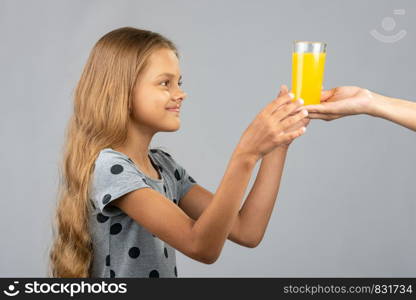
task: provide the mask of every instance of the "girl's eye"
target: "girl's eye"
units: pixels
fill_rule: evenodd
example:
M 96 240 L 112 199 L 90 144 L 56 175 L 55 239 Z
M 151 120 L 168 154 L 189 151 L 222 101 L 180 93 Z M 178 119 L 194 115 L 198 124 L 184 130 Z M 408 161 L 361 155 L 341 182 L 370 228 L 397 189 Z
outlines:
M 183 82 L 181 81 L 177 83 L 179 84 L 177 85 L 182 86 Z M 169 80 L 167 80 L 161 83 L 161 84 L 165 83 L 169 83 Z

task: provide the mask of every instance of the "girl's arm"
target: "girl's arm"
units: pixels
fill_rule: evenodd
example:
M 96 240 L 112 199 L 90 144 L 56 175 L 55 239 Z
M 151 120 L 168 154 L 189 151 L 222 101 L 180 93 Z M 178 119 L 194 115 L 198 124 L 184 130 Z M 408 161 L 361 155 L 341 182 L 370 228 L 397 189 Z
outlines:
M 194 224 L 193 229 L 193 236 L 200 237 L 197 241 L 196 253 L 205 253 L 204 257 L 210 257 L 210 263 L 213 263 L 219 256 L 226 240 L 238 216 L 241 203 L 247 186 L 256 163 L 256 159 L 240 153 L 237 148 L 234 152 L 228 164 L 226 171 L 220 184 L 214 195 L 213 199 Z
M 240 227 L 241 233 L 245 235 L 244 240 L 250 241 L 250 246 L 255 247 L 260 243 L 263 237 L 273 210 L 279 189 L 286 156 L 288 148 L 288 146 L 282 146 L 277 148 L 263 157 L 258 174 L 252 188 L 245 201 L 240 211 Z
M 150 188 L 137 189 L 112 201 L 113 205 L 117 206 L 139 224 L 182 253 L 198 261 L 208 264 L 214 263 L 219 256 L 224 244 L 238 217 L 238 213 L 242 199 L 253 169 L 258 158 L 239 151 L 238 147 L 234 150 L 222 180 L 210 203 L 196 221 L 191 218 L 175 204 L 160 193 Z
M 233 152 L 225 173 L 210 203 L 196 221 L 189 217 L 176 205 L 161 194 L 150 188 L 139 189 L 127 194 L 111 202 L 118 206 L 138 223 L 179 251 L 192 258 L 208 264 L 215 262 L 219 256 L 226 240 L 230 233 L 238 217 L 240 206 L 254 167 L 257 161 L 280 146 L 288 144 L 305 132 L 303 125 L 306 116 L 306 112 L 295 112 L 302 106 L 300 101 L 292 102 L 292 95 L 285 93 L 272 101 L 258 114 L 242 135 L 237 146 Z
M 256 247 L 262 239 L 271 215 L 280 185 L 280 181 L 288 148 L 292 141 L 282 144 L 264 156 L 254 184 L 236 218 L 228 238 L 238 244 L 251 248 Z M 196 184 L 180 201 L 180 206 L 188 215 L 197 220 L 211 202 L 215 194 Z M 300 122 L 296 123 L 287 129 L 288 132 L 297 130 L 302 127 L 307 127 L 309 123 L 309 119 L 305 118 Z M 289 92 L 286 85 L 282 85 L 278 97 Z M 298 110 L 304 110 L 301 105 Z M 293 116 L 296 112 L 288 116 Z

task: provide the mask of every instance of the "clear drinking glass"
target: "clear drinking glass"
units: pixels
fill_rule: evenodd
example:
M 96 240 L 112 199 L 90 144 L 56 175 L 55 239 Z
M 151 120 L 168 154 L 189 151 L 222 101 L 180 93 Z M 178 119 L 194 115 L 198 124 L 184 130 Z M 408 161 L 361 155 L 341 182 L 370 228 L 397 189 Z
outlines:
M 326 48 L 327 44 L 323 42 L 299 41 L 294 41 L 293 45 L 292 62 L 292 92 L 295 96 L 295 100 L 301 97 L 304 101 L 304 105 L 315 104 L 319 104 L 320 100 L 323 83 L 326 52 Z

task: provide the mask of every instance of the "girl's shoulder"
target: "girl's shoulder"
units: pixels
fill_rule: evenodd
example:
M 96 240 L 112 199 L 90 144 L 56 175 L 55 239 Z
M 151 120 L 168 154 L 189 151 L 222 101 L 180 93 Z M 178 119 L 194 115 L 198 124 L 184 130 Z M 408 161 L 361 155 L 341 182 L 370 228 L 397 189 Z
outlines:
M 111 148 L 104 148 L 99 152 L 94 163 L 94 166 L 103 165 L 107 165 L 112 163 L 121 162 L 130 163 L 130 158 L 126 155 Z
M 156 156 L 160 158 L 162 158 L 166 160 L 173 161 L 175 161 L 174 160 L 171 154 L 166 150 L 159 147 L 160 148 L 154 148 L 150 149 L 150 152 Z
M 186 171 L 184 167 L 182 166 L 181 162 L 174 158 L 174 157 L 175 156 L 170 153 L 163 149 L 163 150 L 159 148 L 155 148 L 150 150 L 154 156 L 155 156 L 157 161 L 172 173 L 175 177 L 178 180 L 184 176 L 185 176 Z
M 158 164 L 159 168 L 170 170 L 174 172 L 179 169 L 181 171 L 182 167 L 174 158 L 172 154 L 168 150 L 158 147 L 149 149 L 150 154 L 154 160 Z M 103 148 L 99 153 L 95 162 L 95 165 L 105 165 L 114 164 L 117 162 L 127 163 L 130 164 L 134 167 L 134 162 L 126 155 L 111 148 Z
M 151 156 L 156 160 L 159 165 L 159 169 L 161 167 L 169 170 L 173 172 L 178 168 L 178 164 L 177 163 L 173 157 L 172 154 L 165 150 L 160 148 L 154 148 L 150 149 Z
M 129 157 L 123 153 L 117 151 L 111 148 L 103 148 L 99 153 L 97 157 L 97 159 L 99 158 L 103 159 L 104 158 L 124 158 L 129 159 Z M 164 158 L 166 159 L 173 160 L 172 156 L 167 150 L 159 148 L 151 148 L 150 151 L 153 154 L 158 157 Z

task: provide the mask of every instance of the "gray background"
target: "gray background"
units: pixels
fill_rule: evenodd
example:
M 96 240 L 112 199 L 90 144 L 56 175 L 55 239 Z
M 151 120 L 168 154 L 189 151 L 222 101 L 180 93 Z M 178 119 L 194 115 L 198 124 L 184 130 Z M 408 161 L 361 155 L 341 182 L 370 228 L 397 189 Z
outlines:
M 276 96 L 280 84 L 285 83 L 290 86 L 292 40 L 319 40 L 328 42 L 324 87 L 328 88 L 343 85 L 358 85 L 386 95 L 415 100 L 415 1 L 218 1 L 8 1 L 0 0 L 0 58 L 1 110 L 0 121 L 1 193 L 3 213 L 0 222 L 1 244 L 0 277 L 45 276 L 51 232 L 50 225 L 58 180 L 57 162 L 60 158 L 65 126 L 72 111 L 72 94 L 92 46 L 104 34 L 118 27 L 131 26 L 157 31 L 173 40 L 180 49 L 184 88 L 188 95 L 181 114 L 182 125 L 178 132 L 156 134 L 151 146 L 165 146 L 201 185 L 213 192 L 218 188 L 231 154 L 242 133 L 260 110 Z M 257 248 L 249 249 L 227 241 L 217 262 L 212 265 L 205 265 L 191 259 L 177 251 L 178 277 L 317 277 L 378 276 L 383 277 L 416 276 L 415 197 L 416 133 L 387 121 L 366 116 L 356 116 L 329 122 L 317 120 L 311 122 L 305 135 L 293 143 L 289 150 L 279 195 L 264 240 Z M 390 44 L 378 41 L 368 33 L 372 28 L 389 35 L 401 29 L 408 30 L 404 39 Z M 397 27 L 390 32 L 382 31 L 381 22 L 384 17 L 393 17 Z M 259 161 L 246 192 L 247 196 L 259 168 Z M 393 15 L 393 9 L 405 9 L 405 15 Z

